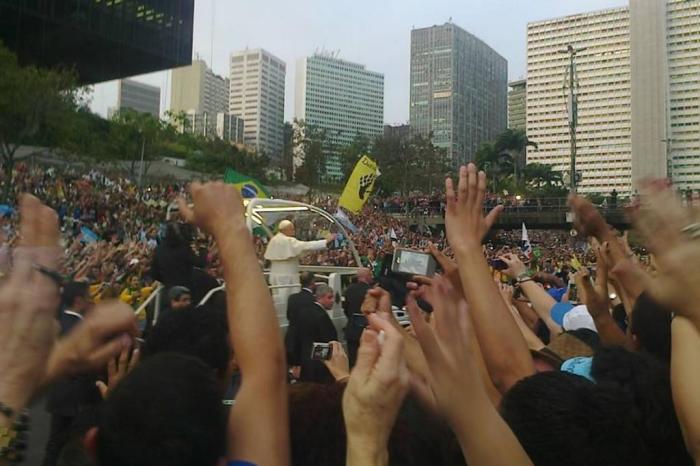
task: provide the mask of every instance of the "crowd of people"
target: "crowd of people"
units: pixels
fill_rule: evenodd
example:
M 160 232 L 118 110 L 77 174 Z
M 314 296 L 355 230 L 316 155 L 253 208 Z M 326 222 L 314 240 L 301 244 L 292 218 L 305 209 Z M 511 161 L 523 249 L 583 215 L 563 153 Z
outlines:
M 430 196 L 444 205 L 445 229 L 412 229 L 389 212 L 369 204 L 361 214 L 349 218 L 362 264 L 356 264 L 337 233 L 307 244 L 296 239 L 293 223 L 279 223 L 279 255 L 268 254 L 271 242 L 247 230 L 240 193 L 224 183 L 165 184 L 139 189 L 125 177 L 20 167 L 16 175 L 17 207 L 4 206 L 0 322 L 0 464 L 20 463 L 31 423 L 24 411 L 34 398 L 46 391 L 51 422 L 44 464 L 65 466 L 334 465 L 366 466 L 379 465 L 700 465 L 700 382 L 696 369 L 700 346 L 699 277 L 693 264 L 700 259 L 700 226 L 695 208 L 684 205 L 664 182 L 649 182 L 630 212 L 638 236 L 634 243 L 608 225 L 598 209 L 583 197 L 569 198 L 578 233 L 531 230 L 525 242 L 521 231 L 490 231 L 503 206 L 488 210 L 487 177 L 472 165 L 461 168 L 458 180 L 446 180 L 443 196 Z M 291 280 L 301 285 L 287 300 L 288 330 L 283 338 L 263 269 L 265 257 L 293 265 L 306 250 L 314 261 L 359 266 L 356 282 L 344 290 L 345 332 L 340 334 L 329 317 L 338 293 L 309 272 Z M 381 266 L 396 245 L 428 251 L 440 267 L 433 276 L 405 276 Z M 165 309 L 156 321 L 134 312 L 158 283 L 164 287 Z M 180 222 L 166 222 L 166 207 L 177 200 Z M 221 278 L 227 285 L 198 307 L 201 294 L 218 286 Z M 316 204 L 334 213 L 337 200 L 326 196 Z M 397 310 L 405 310 L 411 319 L 397 319 Z

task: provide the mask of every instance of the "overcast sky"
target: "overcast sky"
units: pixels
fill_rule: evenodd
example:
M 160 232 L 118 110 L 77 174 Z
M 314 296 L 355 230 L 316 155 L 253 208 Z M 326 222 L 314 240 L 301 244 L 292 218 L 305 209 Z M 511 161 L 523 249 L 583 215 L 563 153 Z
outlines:
M 340 58 L 364 64 L 371 70 L 385 74 L 385 122 L 399 123 L 408 121 L 410 46 L 410 32 L 412 28 L 445 23 L 451 18 L 454 23 L 480 38 L 508 60 L 510 79 L 526 75 L 526 30 L 527 22 L 601 9 L 628 5 L 626 0 L 323 0 L 195 0 L 194 39 L 194 54 L 199 53 L 208 63 L 213 55 L 213 71 L 228 76 L 228 59 L 231 52 L 238 49 L 262 47 L 287 62 L 287 72 L 285 116 L 288 121 L 293 118 L 295 65 L 298 58 L 312 54 L 316 50 L 340 50 Z M 106 107 L 116 102 L 116 91 L 107 90 L 108 86 L 98 86 L 93 100 L 94 108 L 105 115 Z M 137 78 L 163 88 L 162 106 L 168 105 L 169 82 L 165 72 Z

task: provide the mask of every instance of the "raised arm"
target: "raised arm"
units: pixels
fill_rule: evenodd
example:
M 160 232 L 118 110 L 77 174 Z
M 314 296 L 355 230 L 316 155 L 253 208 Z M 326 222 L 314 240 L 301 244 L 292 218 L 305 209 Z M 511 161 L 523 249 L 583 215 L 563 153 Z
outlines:
M 491 277 L 490 270 L 482 251 L 481 241 L 495 220 L 499 210 L 494 209 L 488 216 L 484 217 L 482 211 L 486 185 L 486 177 L 483 171 L 477 174 L 475 166 L 471 164 L 467 167 L 461 167 L 458 188 L 456 194 L 451 179 L 446 180 L 447 205 L 446 218 L 447 238 L 457 260 L 462 287 L 470 307 L 470 314 L 484 359 L 494 385 L 502 394 L 524 377 L 534 374 L 535 368 L 525 340 L 500 296 L 499 290 Z
M 513 433 L 499 414 L 489 398 L 482 382 L 477 364 L 469 347 L 470 322 L 465 308 L 459 305 L 460 296 L 445 278 L 439 277 L 434 282 L 435 291 L 432 296 L 435 323 L 434 330 L 422 319 L 414 297 L 409 297 L 407 305 L 416 334 L 429 366 L 431 374 L 431 389 L 440 413 L 444 416 L 456 435 L 468 464 L 474 466 L 507 465 L 516 466 L 533 464 Z M 506 317 L 515 325 L 511 316 Z
M 533 309 L 537 315 L 545 324 L 552 335 L 557 335 L 563 332 L 561 326 L 554 322 L 551 316 L 551 310 L 557 301 L 551 296 L 529 276 L 526 266 L 522 263 L 518 257 L 512 254 L 507 254 L 500 258 L 508 265 L 508 269 L 504 271 L 509 277 L 518 281 L 521 289 L 525 295 L 530 300 Z
M 260 465 L 285 465 L 289 463 L 289 448 L 287 391 L 285 375 L 286 365 L 284 350 L 274 306 L 255 254 L 251 236 L 246 227 L 241 196 L 232 186 L 221 183 L 193 184 L 191 190 L 194 206 L 191 210 L 184 201 L 180 200 L 180 210 L 188 221 L 196 224 L 213 235 L 219 249 L 225 281 L 230 284 L 226 289 L 229 332 L 243 380 L 235 405 L 230 412 L 228 435 L 228 459 L 247 461 Z

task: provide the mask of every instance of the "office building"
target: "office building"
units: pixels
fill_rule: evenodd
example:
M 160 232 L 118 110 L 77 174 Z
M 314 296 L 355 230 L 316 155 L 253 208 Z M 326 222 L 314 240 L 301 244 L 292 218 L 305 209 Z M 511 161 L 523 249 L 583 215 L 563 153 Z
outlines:
M 507 127 L 507 61 L 484 42 L 452 23 L 413 30 L 411 34 L 410 105 L 410 123 L 412 132 L 426 136 L 432 133 L 435 146 L 446 149 L 448 158 L 454 166 L 472 160 L 480 144 L 493 139 Z
M 284 106 L 286 66 L 284 62 L 263 49 L 246 49 L 232 54 L 230 62 L 230 94 L 229 112 L 243 119 L 245 127 L 244 135 L 245 143 L 256 148 L 259 152 L 263 152 L 277 165 L 281 161 L 283 146 Z
M 191 63 L 192 55 L 194 0 L 189 0 L 89 1 L 46 0 L 38 1 L 4 1 L 0 2 L 0 40 L 17 55 L 21 65 L 33 64 L 42 67 L 60 67 L 75 69 L 80 84 L 91 84 L 173 68 Z
M 508 100 L 508 128 L 514 130 L 519 130 L 526 131 L 526 98 L 527 80 L 523 79 L 509 83 Z
M 675 184 L 681 189 L 700 190 L 700 2 L 675 0 L 668 2 L 666 11 L 668 74 L 669 91 L 667 132 L 668 136 L 664 138 L 670 161 L 670 173 Z
M 406 124 L 399 125 L 384 125 L 384 137 L 391 139 L 397 139 L 401 142 L 404 143 L 409 141 L 411 136 L 410 131 L 410 125 Z
M 157 118 L 160 118 L 160 88 L 129 79 L 124 79 L 119 81 L 118 85 L 117 108 L 121 110 L 126 109 L 130 109 L 140 113 L 147 113 L 152 115 Z
M 244 144 L 244 120 L 230 113 L 218 113 L 216 117 L 216 135 L 222 140 L 238 144 Z
M 528 149 L 528 162 L 546 163 L 567 174 L 570 170 L 570 151 L 568 87 L 569 56 L 561 52 L 570 44 L 576 49 L 581 49 L 576 58 L 575 88 L 578 95 L 577 142 L 576 170 L 582 174 L 578 190 L 585 193 L 611 192 L 633 193 L 646 178 L 670 176 L 680 189 L 700 189 L 700 2 L 677 0 L 658 1 L 631 0 L 629 6 L 541 21 L 528 25 L 527 129 L 529 138 L 538 144 L 538 149 Z
M 189 122 L 185 127 L 189 132 L 206 137 L 214 137 L 217 133 L 217 114 L 229 112 L 229 80 L 217 75 L 200 59 L 196 59 L 190 66 L 178 68 L 172 71 L 171 81 L 170 111 L 176 115 L 184 112 Z
M 189 66 L 173 69 L 171 77 L 171 89 L 170 110 L 174 113 L 193 111 L 200 114 L 206 113 L 213 115 L 229 111 L 229 80 L 216 74 L 209 68 L 204 60 L 197 59 Z
M 297 62 L 295 113 L 295 118 L 304 121 L 307 125 L 325 131 L 326 141 L 326 158 L 325 177 L 327 181 L 339 181 L 344 177 L 338 150 L 351 144 L 359 134 L 372 138 L 383 134 L 384 96 L 384 76 L 380 73 L 367 70 L 365 66 L 344 60 L 331 53 L 317 53 L 310 57 L 302 58 Z

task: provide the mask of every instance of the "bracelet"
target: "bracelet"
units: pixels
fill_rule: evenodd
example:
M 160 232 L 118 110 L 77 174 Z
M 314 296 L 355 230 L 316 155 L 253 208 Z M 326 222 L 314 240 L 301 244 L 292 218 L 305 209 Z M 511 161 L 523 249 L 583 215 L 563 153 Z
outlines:
M 12 427 L 0 427 L 0 460 L 5 460 L 12 464 L 20 463 L 24 458 L 24 452 L 27 447 L 27 442 L 26 433 L 29 428 L 29 419 L 26 409 L 18 417 Z
M 530 277 L 529 277 L 522 279 L 518 279 L 518 285 L 522 285 L 522 284 L 527 282 L 531 282 L 535 281 Z
M 350 377 L 350 375 L 346 375 L 336 379 L 336 382 L 339 383 L 344 383 L 348 381 Z

